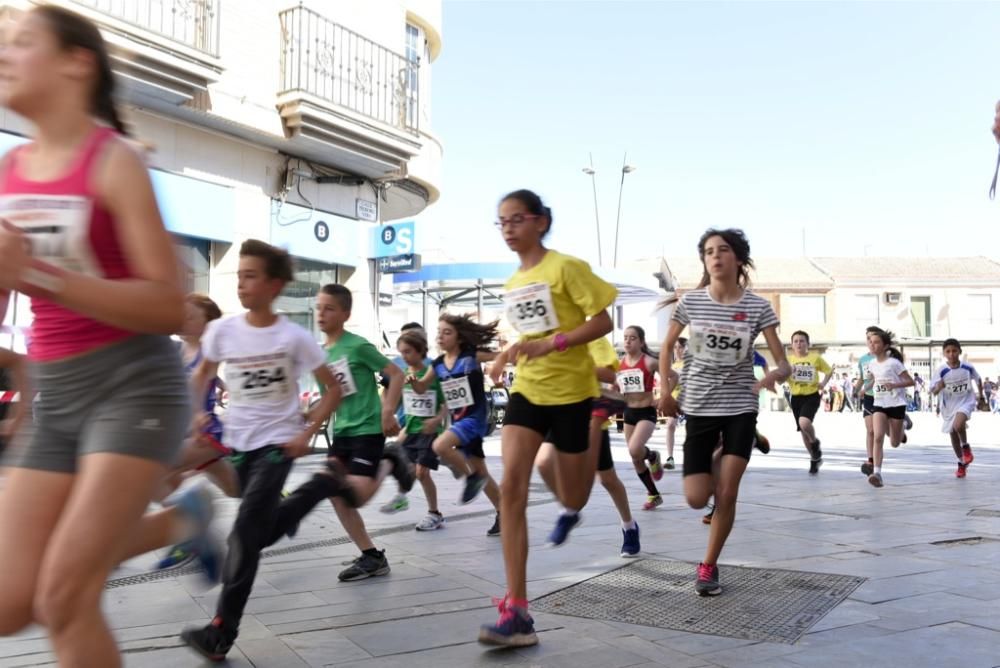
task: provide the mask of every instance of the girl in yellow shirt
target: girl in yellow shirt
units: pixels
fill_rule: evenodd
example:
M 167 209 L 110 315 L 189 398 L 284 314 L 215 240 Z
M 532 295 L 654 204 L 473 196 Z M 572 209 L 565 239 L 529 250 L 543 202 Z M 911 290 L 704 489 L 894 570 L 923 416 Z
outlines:
M 805 447 L 810 456 L 809 474 L 817 474 L 822 462 L 822 453 L 813 423 L 821 402 L 821 394 L 833 376 L 831 367 L 818 353 L 809 351 L 810 340 L 808 333 L 800 330 L 793 333 L 791 341 L 792 352 L 787 359 L 792 368 L 792 374 L 789 380 L 792 412 Z M 822 372 L 824 378 L 820 381 L 819 376 Z
M 607 309 L 617 297 L 616 288 L 597 277 L 586 262 L 546 248 L 542 243 L 552 226 L 552 212 L 533 191 L 519 190 L 506 195 L 499 204 L 497 225 L 507 246 L 519 255 L 520 267 L 505 285 L 505 314 L 521 338 L 506 351 L 505 359 L 516 360 L 517 366 L 501 440 L 504 473 L 501 485 L 502 542 L 508 591 L 501 604 L 498 622 L 481 627 L 479 641 L 490 645 L 525 646 L 538 643 L 531 617 L 527 614 L 526 567 L 528 551 L 526 513 L 529 483 L 536 455 L 547 434 L 556 449 L 559 500 L 566 509 L 549 538 L 553 544 L 563 544 L 570 530 L 580 522 L 579 512 L 588 501 L 596 466 L 587 453 L 592 399 L 600 395 L 595 367 L 586 344 L 611 332 L 612 322 Z

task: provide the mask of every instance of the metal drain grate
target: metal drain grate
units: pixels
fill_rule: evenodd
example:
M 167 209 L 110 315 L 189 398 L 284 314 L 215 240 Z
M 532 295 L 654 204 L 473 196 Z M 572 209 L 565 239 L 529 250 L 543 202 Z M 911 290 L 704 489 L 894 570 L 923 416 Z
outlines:
M 638 561 L 537 599 L 531 604 L 536 611 L 730 637 L 792 644 L 824 616 L 849 596 L 866 579 L 859 577 L 772 569 L 724 566 L 719 570 L 725 591 L 721 596 L 704 598 L 696 596 L 694 589 L 696 563 L 648 559 Z
M 179 567 L 149 572 L 108 580 L 104 589 L 110 589 L 141 584 L 201 573 L 200 565 L 190 563 Z M 347 535 L 325 540 L 294 544 L 287 547 L 263 551 L 260 559 L 265 560 L 271 557 L 280 556 L 320 548 L 342 545 L 351 542 Z M 369 535 L 373 538 L 402 532 L 413 531 L 413 523 L 399 525 L 370 531 Z M 493 515 L 495 511 L 491 509 L 480 511 L 449 515 L 446 519 L 450 522 Z M 534 506 L 552 503 L 554 498 L 530 500 L 527 506 Z
M 979 517 L 1000 517 L 1000 510 L 988 509 L 972 509 L 967 514 L 968 516 Z

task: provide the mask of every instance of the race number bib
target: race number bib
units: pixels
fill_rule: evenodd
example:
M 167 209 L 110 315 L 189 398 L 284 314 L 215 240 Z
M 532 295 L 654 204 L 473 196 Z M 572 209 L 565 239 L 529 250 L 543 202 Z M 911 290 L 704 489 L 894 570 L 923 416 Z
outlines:
M 404 413 L 408 416 L 427 418 L 433 417 L 437 414 L 436 397 L 434 393 L 430 392 L 419 394 L 409 388 L 403 388 L 403 397 Z
M 291 396 L 293 379 L 291 360 L 288 355 L 280 354 L 231 361 L 227 361 L 226 370 L 226 381 L 232 405 L 247 405 L 261 403 L 276 403 L 287 400 Z
M 104 276 L 92 249 L 89 238 L 92 204 L 90 199 L 81 196 L 32 194 L 0 196 L 0 217 L 23 231 L 30 244 L 33 257 L 66 270 L 84 273 L 95 276 Z
M 889 386 L 893 381 L 887 378 L 875 379 L 873 386 L 873 393 L 876 399 L 885 399 L 892 398 L 895 394 L 895 389 Z
M 793 366 L 793 381 L 799 383 L 811 383 L 815 382 L 816 376 L 816 370 L 812 365 L 804 364 L 797 364 Z
M 559 321 L 553 305 L 550 286 L 543 283 L 536 283 L 509 291 L 504 295 L 504 302 L 507 319 L 520 334 L 538 334 L 551 331 L 559 327 Z
M 346 358 L 341 358 L 338 360 L 327 365 L 329 369 L 339 384 L 341 389 L 341 395 L 345 398 L 354 394 L 357 392 L 357 387 L 352 375 L 349 364 Z
M 618 372 L 617 377 L 617 381 L 622 394 L 641 393 L 645 391 L 642 371 L 638 369 L 631 369 Z
M 945 387 L 946 391 L 949 395 L 957 395 L 968 394 L 970 391 L 970 385 L 968 381 L 963 381 L 959 382 L 947 382 Z
M 470 406 L 474 404 L 473 396 L 468 377 L 461 377 L 441 381 L 441 387 L 448 409 L 454 411 Z
M 691 336 L 689 343 L 694 357 L 699 360 L 727 366 L 733 366 L 748 358 L 748 352 L 750 344 L 750 324 L 743 322 L 692 321 L 690 324 Z

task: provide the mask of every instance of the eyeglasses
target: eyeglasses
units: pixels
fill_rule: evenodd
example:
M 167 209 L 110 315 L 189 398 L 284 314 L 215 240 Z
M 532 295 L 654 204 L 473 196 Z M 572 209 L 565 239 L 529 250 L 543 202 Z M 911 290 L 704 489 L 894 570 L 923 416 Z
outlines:
M 494 222 L 495 227 L 502 229 L 508 225 L 519 226 L 528 220 L 540 218 L 540 215 L 528 214 L 516 214 L 508 218 L 501 217 Z

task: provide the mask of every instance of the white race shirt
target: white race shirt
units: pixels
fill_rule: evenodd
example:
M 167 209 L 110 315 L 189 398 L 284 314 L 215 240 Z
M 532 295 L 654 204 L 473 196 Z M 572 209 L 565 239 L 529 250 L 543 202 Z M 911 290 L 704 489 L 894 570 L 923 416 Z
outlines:
M 269 445 L 282 445 L 300 433 L 305 426 L 301 411 L 298 378 L 325 365 L 325 353 L 309 332 L 282 316 L 270 327 L 253 327 L 246 321 L 246 314 L 240 314 L 209 323 L 202 341 L 202 352 L 205 359 L 220 364 L 228 388 L 230 403 L 224 419 L 224 444 L 237 451 L 250 451 Z
M 904 388 L 889 388 L 888 384 L 900 382 L 906 369 L 903 363 L 891 357 L 887 357 L 885 361 L 872 360 L 867 370 L 874 380 L 871 388 L 874 396 L 874 405 L 885 408 L 906 405 L 906 394 Z

